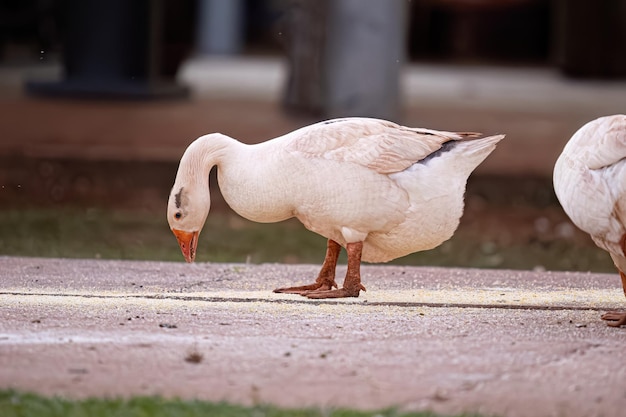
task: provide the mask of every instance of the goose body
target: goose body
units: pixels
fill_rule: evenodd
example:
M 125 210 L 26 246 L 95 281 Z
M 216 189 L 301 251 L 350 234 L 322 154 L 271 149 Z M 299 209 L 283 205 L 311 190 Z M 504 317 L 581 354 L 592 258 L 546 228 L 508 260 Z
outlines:
M 225 200 L 234 211 L 251 221 L 274 222 L 297 217 L 306 228 L 330 240 L 326 262 L 333 266 L 333 280 L 326 283 L 334 285 L 333 255 L 342 247 L 358 246 L 359 261 L 384 262 L 418 251 L 434 248 L 452 236 L 457 227 L 463 211 L 464 192 L 468 176 L 493 150 L 503 135 L 480 138 L 478 134 L 446 132 L 405 127 L 383 120 L 363 118 L 344 118 L 317 123 L 260 144 L 246 145 L 224 135 L 212 134 L 201 137 L 191 144 L 182 157 L 168 205 L 168 219 L 171 229 L 189 234 L 200 233 L 210 206 L 207 180 L 210 169 L 216 164 L 220 189 Z
M 625 293 L 626 291 L 626 115 L 613 115 L 599 118 L 588 123 L 578 130 L 567 143 L 555 165 L 553 176 L 555 192 L 565 212 L 576 226 L 590 235 L 596 245 L 609 253 L 620 274 Z M 610 313 L 603 316 L 612 325 L 626 324 L 626 313 Z

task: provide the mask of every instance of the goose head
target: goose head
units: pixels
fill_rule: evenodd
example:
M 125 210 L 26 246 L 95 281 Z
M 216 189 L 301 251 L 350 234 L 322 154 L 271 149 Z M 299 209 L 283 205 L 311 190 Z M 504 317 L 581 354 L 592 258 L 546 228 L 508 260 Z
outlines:
M 175 181 L 169 196 L 167 211 L 167 218 L 169 225 L 177 240 L 187 262 L 193 262 L 195 258 L 199 234 L 205 223 L 210 208 L 209 173 L 212 167 L 218 163 L 222 157 L 225 150 L 234 140 L 224 135 L 217 133 L 213 133 L 201 137 L 192 142 L 185 151 L 181 159 Z
M 184 257 L 187 262 L 193 262 L 195 258 L 199 234 L 203 227 L 210 209 L 210 196 L 207 184 L 204 188 L 194 185 L 192 181 L 179 180 L 180 176 L 172 189 L 168 203 L 167 213 L 167 217 L 169 225 L 178 242 Z

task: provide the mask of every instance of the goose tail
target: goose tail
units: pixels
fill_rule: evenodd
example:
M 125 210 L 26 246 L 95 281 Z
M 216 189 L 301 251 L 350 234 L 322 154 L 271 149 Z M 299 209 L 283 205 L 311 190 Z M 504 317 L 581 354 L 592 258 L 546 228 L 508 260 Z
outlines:
M 481 138 L 470 137 L 460 140 L 454 142 L 454 147 L 452 150 L 453 153 L 461 154 L 465 157 L 474 161 L 477 167 L 489 154 L 495 150 L 496 146 L 505 136 L 504 134 L 500 134 Z
M 496 147 L 496 145 L 506 136 L 501 134 L 492 136 L 479 138 L 468 138 L 446 142 L 440 151 L 443 151 L 440 158 L 435 158 L 434 163 L 442 163 L 444 168 L 450 164 L 454 164 L 454 171 L 463 176 L 469 176 L 471 172 L 487 158 Z M 436 160 L 441 159 L 441 162 Z M 447 146 L 449 148 L 444 150 Z

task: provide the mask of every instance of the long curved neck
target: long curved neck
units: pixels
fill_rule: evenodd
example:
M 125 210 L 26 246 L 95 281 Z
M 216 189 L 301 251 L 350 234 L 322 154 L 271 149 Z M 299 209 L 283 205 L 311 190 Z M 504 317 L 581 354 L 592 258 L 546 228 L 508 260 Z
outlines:
M 219 165 L 228 152 L 229 148 L 241 144 L 232 138 L 218 133 L 214 133 L 200 137 L 190 144 L 184 153 L 180 161 L 177 177 L 182 178 L 193 179 L 199 184 L 208 184 L 208 179 L 209 173 L 213 166 Z

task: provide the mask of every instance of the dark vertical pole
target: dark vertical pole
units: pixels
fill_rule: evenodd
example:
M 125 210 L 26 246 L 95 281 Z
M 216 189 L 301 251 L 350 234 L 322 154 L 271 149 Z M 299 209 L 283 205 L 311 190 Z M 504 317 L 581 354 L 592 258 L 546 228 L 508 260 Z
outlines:
M 621 77 L 626 77 L 626 54 L 624 50 L 626 43 L 626 0 L 610 0 L 594 1 L 572 0 L 557 0 L 555 9 L 556 19 L 556 55 L 557 63 L 565 74 L 577 77 L 598 77 L 602 78 Z
M 187 95 L 187 88 L 177 85 L 172 76 L 168 80 L 162 76 L 162 64 L 165 0 L 65 0 L 62 4 L 65 17 L 64 56 L 64 79 L 57 82 L 26 82 L 26 89 L 31 94 L 55 97 L 62 96 L 103 98 L 136 98 L 183 97 Z
M 147 44 L 148 48 L 148 60 L 147 77 L 148 83 L 156 83 L 160 77 L 160 64 L 162 59 L 161 50 L 163 31 L 163 15 L 164 9 L 163 0 L 151 0 L 151 7 L 149 7 L 150 19 L 149 17 L 148 38 Z
M 323 114 L 324 99 L 325 59 L 326 55 L 329 0 L 293 0 L 288 11 L 281 34 L 286 46 L 289 71 L 283 103 L 287 111 L 318 116 Z
M 241 0 L 199 0 L 198 5 L 197 50 L 200 55 L 211 55 L 215 54 L 224 55 L 234 55 L 240 52 L 243 47 L 244 27 L 244 17 L 245 3 Z
M 362 116 L 397 119 L 399 111 L 399 80 L 405 54 L 405 10 L 406 4 L 404 0 L 336 0 L 331 3 L 331 12 L 326 65 L 325 110 L 328 117 L 351 116 Z

